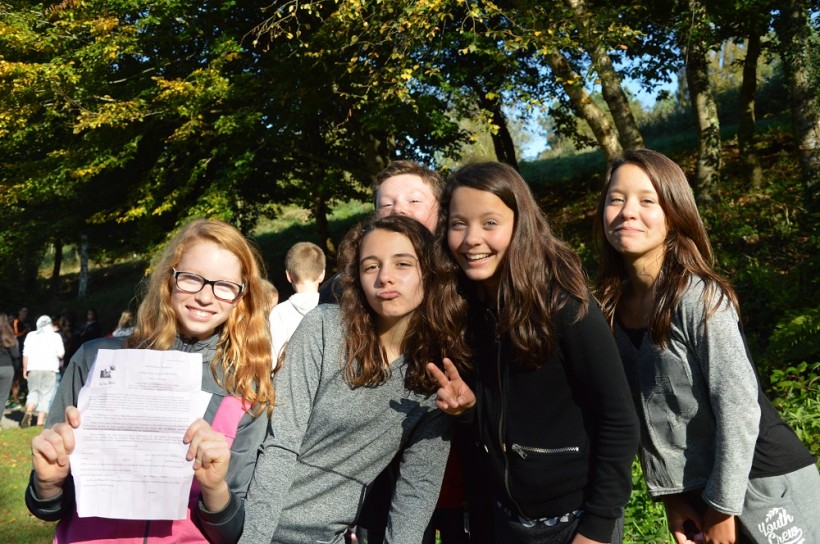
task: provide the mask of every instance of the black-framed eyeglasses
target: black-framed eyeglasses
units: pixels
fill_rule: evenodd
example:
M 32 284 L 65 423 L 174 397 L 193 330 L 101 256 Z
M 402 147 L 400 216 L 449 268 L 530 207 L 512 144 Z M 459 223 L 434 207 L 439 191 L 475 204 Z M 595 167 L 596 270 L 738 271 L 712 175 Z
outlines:
M 225 280 L 209 280 L 197 274 L 183 271 L 178 271 L 174 268 L 172 268 L 176 286 L 180 291 L 191 294 L 200 292 L 207 285 L 211 285 L 214 297 L 225 302 L 233 302 L 240 297 L 244 290 L 244 284 L 239 284 Z

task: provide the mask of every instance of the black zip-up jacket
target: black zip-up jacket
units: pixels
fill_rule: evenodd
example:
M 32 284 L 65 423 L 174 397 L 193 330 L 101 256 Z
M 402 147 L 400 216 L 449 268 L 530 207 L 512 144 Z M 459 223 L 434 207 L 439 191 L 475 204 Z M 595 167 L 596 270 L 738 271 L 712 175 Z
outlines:
M 474 390 L 478 399 L 472 420 L 478 425 L 478 454 L 482 477 L 490 478 L 489 485 L 495 499 L 527 518 L 553 517 L 580 509 L 584 512 L 577 531 L 592 540 L 609 542 L 615 524 L 631 494 L 631 464 L 638 448 L 639 426 L 629 388 L 612 334 L 597 304 L 591 300 L 586 315 L 576 322 L 580 302 L 572 299 L 556 314 L 557 341 L 549 358 L 537 369 L 513 362 L 511 343 L 508 338 L 497 338 L 496 316 L 490 309 L 472 306 L 471 335 L 475 356 Z

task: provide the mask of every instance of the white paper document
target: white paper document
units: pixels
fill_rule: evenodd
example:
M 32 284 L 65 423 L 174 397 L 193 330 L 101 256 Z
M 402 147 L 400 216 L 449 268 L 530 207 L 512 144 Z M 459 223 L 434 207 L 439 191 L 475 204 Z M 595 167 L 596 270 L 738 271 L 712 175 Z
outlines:
M 75 430 L 76 447 L 70 458 L 78 515 L 122 519 L 167 520 L 184 519 L 193 477 L 192 463 L 184 458 L 188 447 L 183 442 L 184 433 L 195 419 L 202 416 L 207 399 L 201 391 L 202 367 L 202 354 L 140 349 L 100 350 L 78 397 L 78 408 L 81 414 L 81 426 Z

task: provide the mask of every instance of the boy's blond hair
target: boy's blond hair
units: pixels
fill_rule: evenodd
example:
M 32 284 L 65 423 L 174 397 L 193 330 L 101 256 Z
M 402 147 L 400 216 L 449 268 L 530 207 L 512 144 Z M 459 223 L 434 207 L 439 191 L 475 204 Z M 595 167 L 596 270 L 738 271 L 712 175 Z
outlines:
M 325 254 L 319 246 L 310 242 L 298 242 L 291 247 L 286 254 L 285 265 L 286 270 L 292 283 L 298 283 L 312 281 L 320 281 L 325 271 L 326 261 Z

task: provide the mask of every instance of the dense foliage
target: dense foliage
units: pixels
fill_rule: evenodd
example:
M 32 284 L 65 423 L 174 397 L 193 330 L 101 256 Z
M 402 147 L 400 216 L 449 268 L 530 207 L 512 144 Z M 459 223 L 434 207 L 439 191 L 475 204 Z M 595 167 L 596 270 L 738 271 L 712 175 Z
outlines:
M 95 260 L 148 253 L 169 231 L 192 216 L 222 217 L 249 232 L 261 217 L 272 217 L 291 204 L 310 210 L 321 242 L 332 258 L 334 248 L 327 220 L 334 203 L 365 196 L 372 175 L 396 156 L 438 165 L 458 163 L 470 143 L 488 134 L 494 158 L 515 165 L 520 161 L 515 122 L 547 114 L 551 141 L 572 140 L 579 146 L 594 144 L 609 157 L 625 148 L 642 146 L 650 128 L 639 104 L 628 97 L 622 81 L 629 76 L 649 91 L 672 80 L 706 82 L 698 97 L 728 87 L 740 90 L 736 110 L 743 119 L 742 155 L 752 157 L 756 151 L 746 83 L 778 72 L 789 90 L 815 82 L 816 24 L 817 0 L 791 0 L 788 13 L 772 0 L 749 0 L 727 4 L 658 0 L 649 2 L 582 0 L 503 2 L 378 0 L 232 1 L 44 0 L 0 0 L 0 207 L 7 226 L 0 240 L 0 285 L 22 285 L 27 293 L 36 287 L 37 268 L 46 249 L 87 243 Z M 817 97 L 786 93 L 791 110 L 800 106 L 794 151 L 804 172 L 796 181 L 811 210 L 813 154 L 820 144 L 811 140 Z M 721 190 L 717 173 L 704 184 L 704 165 L 719 155 L 718 118 L 731 108 L 721 103 L 710 120 L 696 106 L 700 147 L 693 176 L 695 189 L 705 197 Z M 672 108 L 690 112 L 699 102 L 683 83 Z M 726 44 L 759 43 L 760 57 L 738 44 L 729 56 Z M 60 277 L 60 259 L 54 260 L 53 276 Z M 693 74 L 693 60 L 701 60 L 702 71 Z M 696 56 L 689 48 L 696 42 L 701 48 Z

